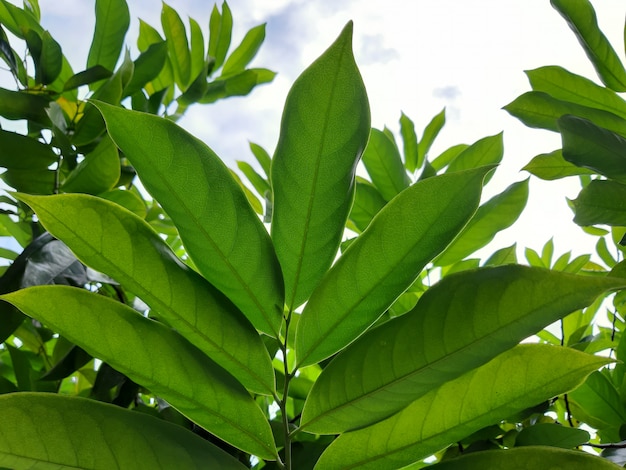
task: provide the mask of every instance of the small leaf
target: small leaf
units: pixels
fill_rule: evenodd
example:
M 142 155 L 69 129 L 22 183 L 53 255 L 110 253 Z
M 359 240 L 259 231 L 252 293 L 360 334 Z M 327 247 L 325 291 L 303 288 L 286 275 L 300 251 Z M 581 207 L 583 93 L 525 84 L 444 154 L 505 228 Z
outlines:
M 256 171 L 249 163 L 242 161 L 236 161 L 237 165 L 241 172 L 245 175 L 248 180 L 253 186 L 259 195 L 263 196 L 270 191 L 270 185 L 268 181 L 256 172 Z
M 612 426 L 621 426 L 626 420 L 626 409 L 614 384 L 600 372 L 595 372 L 589 376 L 585 382 L 576 390 L 569 395 L 570 399 L 583 409 L 584 413 L 594 419 L 594 426 L 601 428 Z
M 130 96 L 139 91 L 148 83 L 157 78 L 162 71 L 167 61 L 167 46 L 166 42 L 157 42 L 149 45 L 147 49 L 134 61 L 134 71 L 130 81 L 124 89 L 123 96 Z
M 556 447 L 567 449 L 571 449 L 582 445 L 589 442 L 590 436 L 588 432 L 582 429 L 573 428 L 553 423 L 539 423 L 525 428 L 517 436 L 515 442 L 515 446 L 531 446 L 536 445 Z
M 120 161 L 118 151 L 111 139 L 105 136 L 95 148 L 92 152 L 88 153 L 85 157 L 70 174 L 63 184 L 61 189 L 66 192 L 81 192 L 95 195 L 113 189 L 118 183 L 120 176 Z
M 45 127 L 50 127 L 51 123 L 46 111 L 51 100 L 41 95 L 32 94 L 25 91 L 11 91 L 0 87 L 0 116 L 10 120 L 19 120 L 24 119 L 32 121 Z
M 227 3 L 224 1 L 222 4 L 222 13 L 221 15 L 216 3 L 214 6 L 210 18 L 209 28 L 210 32 L 208 51 L 209 56 L 215 58 L 214 68 L 217 69 L 223 64 L 229 48 L 230 47 L 233 22 L 232 15 Z
M 0 129 L 0 166 L 4 168 L 24 170 L 45 170 L 52 164 L 58 161 L 59 158 L 50 146 L 30 137 L 20 134 Z
M 259 145 L 249 141 L 249 146 L 251 151 L 259 164 L 268 178 L 270 174 L 271 158 L 266 150 Z
M 418 153 L 417 168 L 421 167 L 428 152 L 437 136 L 445 124 L 445 107 L 440 113 L 433 117 L 424 130 L 418 145 Z
M 206 60 L 204 48 L 204 39 L 201 27 L 195 19 L 189 17 L 190 33 L 191 74 L 191 77 L 197 77 L 202 71 L 207 61 Z M 206 74 L 205 79 L 206 81 Z
M 433 169 L 437 172 L 441 170 L 451 163 L 455 159 L 464 151 L 470 146 L 466 144 L 458 144 L 453 146 L 446 150 L 432 161 L 431 165 Z
M 405 161 L 405 165 L 407 170 L 412 173 L 419 167 L 418 162 L 418 142 L 413 121 L 402 112 L 400 120 L 401 131 Z
M 265 24 L 262 24 L 251 29 L 247 32 L 239 46 L 229 55 L 224 64 L 221 74 L 223 77 L 244 71 L 247 65 L 250 63 L 257 53 L 265 38 Z
M 182 91 L 186 90 L 192 78 L 191 73 L 191 55 L 187 38 L 185 27 L 178 13 L 171 7 L 165 3 L 162 3 L 161 22 L 166 39 L 169 53 L 169 57 L 173 67 L 175 79 L 178 86 Z
M 11 303 L 27 314 L 57 331 L 95 357 L 99 358 L 169 402 L 190 419 L 222 439 L 243 450 L 270 460 L 276 457 L 270 429 L 264 415 L 241 384 L 177 333 L 160 323 L 147 319 L 125 305 L 83 289 L 61 286 L 37 286 L 4 295 L 0 298 Z M 154 355 L 155 350 L 159 352 L 158 359 Z
M 368 143 L 362 156 L 363 163 L 374 185 L 387 202 L 393 199 L 396 195 L 409 186 L 410 180 L 407 174 L 399 153 L 393 142 L 381 131 L 376 129 L 372 129 L 370 135 Z
M 492 167 L 457 172 L 420 181 L 401 193 L 384 207 L 361 235 L 351 245 L 325 276 L 308 301 L 298 323 L 295 348 L 299 366 L 313 364 L 332 355 L 352 342 L 374 323 L 395 300 L 403 292 L 413 283 L 425 265 L 441 252 L 467 223 L 478 205 L 483 179 Z
M 579 225 L 583 226 L 599 224 L 604 224 L 614 226 L 626 226 L 626 185 L 614 181 L 604 180 L 594 180 L 580 192 L 578 198 L 573 201 L 576 214 L 573 221 Z
M 14 468 L 53 468 L 103 468 L 166 469 L 172 468 L 201 469 L 209 467 L 234 470 L 246 468 L 231 456 L 214 445 L 181 427 L 143 413 L 127 410 L 97 401 L 46 393 L 11 393 L 0 397 L 0 406 L 3 416 L 0 428 L 0 466 Z M 93 431 L 97 422 L 98 432 Z
M 499 133 L 479 140 L 458 154 L 454 160 L 450 162 L 446 171 L 448 173 L 474 168 L 478 168 L 487 165 L 498 164 L 502 159 L 504 150 L 503 147 L 503 133 Z
M 84 85 L 88 85 L 104 79 L 109 78 L 113 73 L 100 65 L 96 65 L 74 75 L 65 82 L 63 90 L 66 91 L 74 89 Z
M 285 279 L 286 304 L 290 311 L 305 301 L 334 260 L 354 196 L 354 176 L 357 163 L 366 145 L 370 129 L 369 105 L 363 82 L 352 53 L 352 22 L 346 25 L 338 38 L 295 82 L 288 95 L 282 118 L 280 135 L 271 169 L 271 179 L 274 192 L 274 203 L 272 223 L 272 237 Z
M 134 166 L 148 191 L 156 198 L 177 226 L 183 243 L 198 269 L 208 281 L 224 293 L 246 316 L 256 328 L 268 334 L 276 336 L 281 324 L 283 309 L 283 286 L 281 273 L 271 241 L 264 226 L 252 209 L 237 182 L 233 180 L 230 171 L 211 149 L 172 122 L 152 115 L 126 110 L 98 102 L 98 107 L 104 116 L 110 136 Z
M 130 23 L 130 16 L 128 6 L 125 0 L 96 0 L 95 9 L 95 15 L 96 21 L 93 39 L 91 44 L 87 61 L 87 67 L 101 66 L 109 70 L 114 71 L 124 44 L 124 39 Z
M 572 349 L 540 344 L 523 344 L 505 352 L 488 363 L 430 392 L 390 418 L 368 427 L 339 436 L 322 455 L 316 466 L 317 470 L 354 468 L 383 470 L 400 468 L 424 458 L 491 424 L 576 387 L 590 373 L 611 360 L 583 353 Z
M 541 154 L 533 158 L 527 165 L 522 168 L 537 177 L 546 180 L 555 180 L 569 176 L 586 175 L 592 175 L 594 172 L 585 168 L 578 167 L 564 159 L 562 154 L 562 150 L 561 149 L 545 154 Z
M 489 258 L 485 261 L 483 266 L 499 266 L 509 264 L 517 264 L 517 257 L 516 253 L 517 245 L 515 242 L 514 244 L 508 247 L 502 248 L 493 253 Z
M 239 73 L 215 80 L 208 84 L 206 91 L 203 97 L 199 102 L 203 104 L 213 103 L 217 100 L 233 96 L 244 96 L 248 94 L 258 85 L 271 82 L 275 78 L 276 73 L 266 69 L 248 69 Z

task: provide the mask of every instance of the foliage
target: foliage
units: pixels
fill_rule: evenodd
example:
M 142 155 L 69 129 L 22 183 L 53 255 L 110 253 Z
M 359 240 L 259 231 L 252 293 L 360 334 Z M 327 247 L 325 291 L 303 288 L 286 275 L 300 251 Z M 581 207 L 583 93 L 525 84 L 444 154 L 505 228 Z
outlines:
M 285 103 L 278 145 L 272 157 L 258 145 L 250 145 L 263 174 L 241 161 L 238 166 L 258 195 L 249 190 L 210 148 L 174 123 L 189 105 L 245 93 L 274 76 L 264 69 L 245 69 L 263 40 L 263 27 L 253 28 L 229 56 L 232 19 L 226 4 L 213 10 L 207 56 L 200 27 L 190 19 L 190 44 L 177 12 L 164 4 L 162 14 L 165 41 L 148 25 L 141 23 L 138 58 L 112 70 L 122 49 L 125 19 L 124 1 L 96 1 L 96 29 L 86 72 L 74 76 L 39 25 L 36 1 L 22 9 L 0 2 L 0 21 L 15 35 L 25 40 L 35 66 L 35 78 L 25 78 L 26 69 L 4 38 L 2 54 L 23 89 L 6 93 L 1 116 L 28 120 L 28 134 L 11 133 L 5 181 L 17 190 L 6 200 L 20 220 L 6 215 L 5 226 L 25 248 L 1 278 L 2 296 L 1 402 L 0 465 L 20 468 L 44 465 L 89 468 L 169 468 L 173 466 L 235 468 L 419 468 L 433 454 L 444 468 L 495 465 L 506 457 L 527 466 L 528 457 L 580 467 L 594 465 L 615 468 L 609 461 L 572 450 L 590 440 L 588 432 L 554 423 L 545 412 L 563 410 L 552 399 L 570 391 L 581 411 L 603 403 L 592 396 L 620 368 L 597 370 L 613 361 L 569 339 L 566 345 L 518 344 L 561 318 L 568 328 L 578 321 L 580 343 L 605 293 L 626 287 L 618 267 L 610 275 L 579 275 L 586 264 L 561 258 L 558 269 L 549 270 L 553 250 L 548 246 L 540 258 L 546 267 L 516 265 L 515 247 L 501 248 L 485 261 L 470 257 L 516 220 L 526 204 L 528 181 L 517 182 L 485 202 L 480 198 L 503 155 L 502 134 L 452 147 L 434 159 L 428 153 L 445 122 L 445 111 L 434 117 L 418 139 L 413 122 L 403 113 L 400 119 L 401 150 L 390 130 L 371 129 L 367 94 L 352 52 L 352 23 L 348 23 L 334 43 L 296 80 Z M 142 195 L 122 171 L 137 173 L 153 200 Z M 91 86 L 90 102 L 81 101 L 67 83 Z M 20 168 L 10 166 L 17 152 L 35 156 Z M 34 171 L 50 173 L 54 184 L 45 187 Z M 515 448 L 505 453 L 475 451 L 498 447 Z M 360 159 L 369 178 L 356 176 Z M 455 460 L 460 448 L 471 454 Z M 157 55 L 160 68 L 147 65 Z M 222 75 L 207 81 L 221 65 Z

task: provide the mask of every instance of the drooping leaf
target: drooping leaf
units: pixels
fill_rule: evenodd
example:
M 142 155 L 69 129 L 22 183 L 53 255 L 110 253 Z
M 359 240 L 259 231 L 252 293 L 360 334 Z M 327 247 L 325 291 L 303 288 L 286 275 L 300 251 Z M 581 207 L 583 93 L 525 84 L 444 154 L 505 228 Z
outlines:
M 0 397 L 0 409 L 4 418 L 0 424 L 0 465 L 9 468 L 83 468 L 97 469 L 116 468 L 155 469 L 183 468 L 198 469 L 210 467 L 236 470 L 246 468 L 231 456 L 214 445 L 181 427 L 143 413 L 126 410 L 116 406 L 82 398 L 40 393 L 12 393 Z M 93 432 L 95 423 L 99 432 Z
M 468 224 L 458 236 L 435 261 L 436 265 L 443 266 L 452 264 L 461 260 L 489 243 L 495 237 L 497 233 L 509 227 L 518 219 L 526 204 L 528 197 L 528 179 L 520 182 L 514 183 L 505 190 L 480 206 Z
M 434 141 L 445 124 L 445 107 L 440 113 L 433 117 L 424 130 L 418 145 L 418 154 L 417 167 L 419 168 L 423 164 L 424 160 Z
M 431 470 L 477 470 L 503 468 L 519 470 L 553 469 L 584 470 L 592 469 L 597 470 L 615 470 L 621 468 L 607 460 L 586 452 L 560 449 L 543 446 L 525 447 L 506 450 L 492 450 L 469 453 L 463 456 L 433 465 Z
M 523 344 L 505 352 L 488 363 L 430 392 L 390 418 L 368 427 L 341 435 L 327 448 L 315 467 L 319 470 L 351 468 L 384 470 L 400 468 L 424 458 L 484 427 L 574 388 L 581 383 L 589 373 L 607 363 L 610 359 L 586 354 L 572 349 L 540 344 Z
M 604 224 L 614 226 L 626 226 L 626 185 L 614 181 L 604 180 L 594 180 L 580 192 L 578 198 L 572 201 L 575 209 L 575 214 L 574 222 L 582 226 L 600 224 Z
M 136 294 L 153 309 L 153 314 L 173 327 L 197 347 L 232 374 L 254 393 L 271 394 L 274 389 L 274 375 L 270 359 L 260 337 L 238 310 L 219 292 L 176 258 L 161 238 L 140 218 L 116 205 L 97 198 L 80 195 L 62 195 L 40 198 L 22 195 L 18 196 L 34 209 L 43 225 L 52 233 L 67 244 L 86 264 L 112 277 Z
M 396 195 L 409 186 L 410 180 L 407 174 L 399 152 L 393 142 L 381 131 L 377 129 L 372 129 L 370 133 L 370 137 L 362 157 L 363 163 L 374 185 L 387 202 L 393 199 Z
M 560 149 L 549 153 L 537 155 L 527 165 L 522 168 L 537 177 L 546 180 L 553 180 L 563 178 L 568 176 L 587 175 L 593 174 L 593 171 L 579 167 L 569 162 L 563 158 L 562 150 Z
M 600 86 L 585 77 L 572 73 L 561 67 L 555 66 L 546 66 L 525 72 L 528 77 L 534 91 L 544 92 L 557 99 L 589 107 L 607 111 L 626 119 L 626 101 L 611 89 Z
M 186 90 L 192 78 L 191 73 L 191 56 L 185 26 L 175 9 L 164 3 L 162 5 L 161 22 L 167 42 L 170 60 L 172 64 L 175 78 L 177 84 L 182 91 Z
M 236 47 L 226 60 L 223 67 L 221 76 L 225 76 L 241 72 L 243 71 L 256 55 L 265 38 L 265 24 L 261 24 L 261 25 L 254 27 L 247 32 L 239 46 Z
M 401 113 L 400 122 L 402 139 L 403 141 L 403 147 L 406 169 L 412 173 L 421 165 L 418 165 L 418 141 L 413 121 L 403 113 Z
M 468 371 L 481 365 L 567 314 L 587 306 L 606 290 L 621 287 L 620 279 L 585 277 L 516 265 L 466 271 L 447 276 L 424 293 L 412 311 L 367 333 L 327 365 L 313 387 L 303 410 L 301 425 L 304 430 L 317 433 L 337 433 L 367 425 L 389 416 L 419 397 Z M 350 371 L 360 371 L 357 377 Z
M 598 27 L 595 11 L 589 0 L 551 0 L 551 4 L 561 15 L 566 21 L 576 36 L 603 83 L 608 87 L 619 92 L 626 92 L 626 71 L 619 57 L 604 34 Z
M 94 356 L 102 359 L 124 374 L 166 400 L 192 420 L 220 438 L 243 450 L 270 460 L 276 455 L 269 425 L 261 411 L 241 384 L 177 333 L 162 324 L 143 317 L 130 307 L 105 297 L 94 294 L 83 289 L 61 286 L 36 286 L 5 295 L 0 298 L 11 303 L 27 314 L 50 327 Z
M 626 182 L 626 138 L 596 125 L 592 122 L 575 116 L 565 115 L 559 119 L 558 123 L 562 138 L 563 150 L 562 149 L 564 159 L 578 166 L 590 169 L 609 178 Z
M 429 178 L 419 182 L 402 192 L 382 209 L 361 235 L 351 245 L 325 276 L 310 298 L 298 322 L 295 348 L 299 366 L 313 364 L 339 351 L 357 338 L 380 317 L 393 301 L 413 283 L 425 265 L 444 249 L 470 219 L 478 205 L 484 176 L 494 167 L 485 167 Z
M 96 21 L 93 39 L 91 44 L 87 61 L 87 67 L 89 68 L 100 65 L 110 71 L 114 71 L 124 44 L 124 39 L 130 23 L 130 16 L 128 6 L 125 0 L 96 0 L 95 5 L 95 15 Z
M 148 190 L 159 202 L 177 226 L 186 249 L 201 273 L 245 314 L 255 327 L 267 334 L 276 335 L 279 330 L 283 311 L 283 286 L 281 272 L 269 237 L 264 227 L 250 206 L 238 183 L 234 181 L 228 169 L 209 147 L 170 121 L 146 114 L 97 103 L 107 122 L 109 134 L 133 165 Z
M 354 176 L 357 163 L 365 147 L 370 129 L 370 115 L 367 95 L 352 53 L 352 24 L 350 21 L 336 41 L 297 79 L 288 95 L 282 119 L 280 135 L 271 169 L 271 179 L 274 192 L 273 202 L 272 237 L 284 275 L 287 307 L 294 308 L 305 301 L 333 261 L 339 245 L 354 195 Z

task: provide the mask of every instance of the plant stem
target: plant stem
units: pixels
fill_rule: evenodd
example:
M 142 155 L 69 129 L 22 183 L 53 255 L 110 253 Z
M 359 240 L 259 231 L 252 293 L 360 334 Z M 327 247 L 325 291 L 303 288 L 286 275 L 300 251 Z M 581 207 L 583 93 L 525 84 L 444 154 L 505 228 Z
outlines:
M 291 438 L 289 430 L 289 421 L 286 408 L 290 381 L 292 376 L 290 373 L 287 358 L 288 347 L 287 346 L 289 329 L 291 314 L 290 310 L 285 317 L 285 323 L 284 342 L 281 342 L 281 350 L 283 355 L 284 377 L 285 375 L 282 399 L 279 403 L 282 417 L 284 437 L 284 449 L 285 453 L 284 460 L 284 468 L 287 470 L 291 470 L 292 463 L 291 450 Z

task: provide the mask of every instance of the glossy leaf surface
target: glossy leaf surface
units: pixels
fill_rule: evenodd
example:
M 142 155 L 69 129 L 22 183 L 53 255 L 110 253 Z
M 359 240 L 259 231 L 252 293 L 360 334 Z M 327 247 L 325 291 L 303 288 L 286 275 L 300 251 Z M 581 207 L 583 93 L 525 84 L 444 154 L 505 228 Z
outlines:
M 567 314 L 589 305 L 603 292 L 625 285 L 618 279 L 584 277 L 536 268 L 509 265 L 463 272 L 447 276 L 424 293 L 412 311 L 368 332 L 326 366 L 316 382 L 304 407 L 302 425 L 305 430 L 318 433 L 337 433 L 367 425 L 389 416 L 420 396 L 482 364 Z
M 108 470 L 114 468 L 155 469 L 169 469 L 173 468 L 200 469 L 210 467 L 235 470 L 246 468 L 227 453 L 183 428 L 143 413 L 129 411 L 116 406 L 82 398 L 40 393 L 16 393 L 0 396 L 0 403 L 3 419 L 0 423 L 0 465 L 9 468 L 75 468 Z M 99 432 L 93 432 L 96 425 Z
M 470 219 L 478 205 L 484 177 L 492 167 L 457 172 L 420 181 L 401 193 L 385 207 L 328 272 L 309 300 L 300 318 L 297 329 L 296 346 L 297 361 L 299 365 L 313 364 L 339 351 L 359 336 L 411 285 L 425 265 L 444 249 Z
M 272 228 L 272 237 L 284 275 L 287 307 L 294 308 L 305 301 L 333 261 L 341 239 L 354 194 L 354 175 L 358 161 L 366 145 L 370 129 L 370 114 L 366 92 L 352 53 L 352 23 L 348 23 L 336 41 L 297 79 L 288 95 L 282 119 L 280 135 L 271 169 L 271 182 L 274 190 Z
M 130 16 L 128 6 L 125 0 L 97 0 L 95 6 L 96 19 L 95 30 L 87 61 L 87 68 L 99 65 L 113 72 L 123 47 L 124 39 L 130 23 Z
M 247 320 L 229 300 L 178 259 L 153 229 L 140 218 L 116 205 L 97 198 L 80 195 L 61 195 L 49 197 L 37 197 L 21 195 L 20 199 L 28 203 L 35 211 L 43 225 L 58 238 L 64 241 L 83 262 L 115 279 L 137 295 L 153 309 L 153 314 L 173 327 L 197 347 L 241 381 L 248 389 L 256 393 L 271 394 L 274 389 L 274 374 L 268 353 L 259 336 Z
M 317 463 L 317 470 L 352 468 L 385 470 L 397 469 L 424 458 L 484 427 L 574 388 L 581 383 L 588 374 L 611 360 L 587 354 L 571 349 L 540 344 L 524 344 L 507 351 L 486 364 L 430 392 L 390 418 L 368 427 L 341 435 L 328 448 Z
M 249 204 L 244 193 L 233 179 L 228 169 L 209 147 L 170 121 L 153 116 L 97 103 L 106 120 L 109 135 L 132 163 L 146 187 L 159 202 L 176 225 L 187 250 L 199 270 L 209 282 L 223 292 L 248 318 L 257 329 L 275 336 L 279 329 L 283 311 L 283 287 L 281 273 L 271 241 L 263 225 Z
M 248 393 L 234 378 L 205 356 L 176 332 L 159 323 L 144 317 L 130 307 L 102 296 L 96 295 L 83 289 L 61 286 L 36 286 L 2 296 L 2 300 L 10 302 L 25 313 L 50 327 L 94 356 L 99 358 L 169 402 L 190 419 L 222 439 L 241 449 L 264 458 L 273 459 L 275 454 L 273 438 L 265 417 Z

